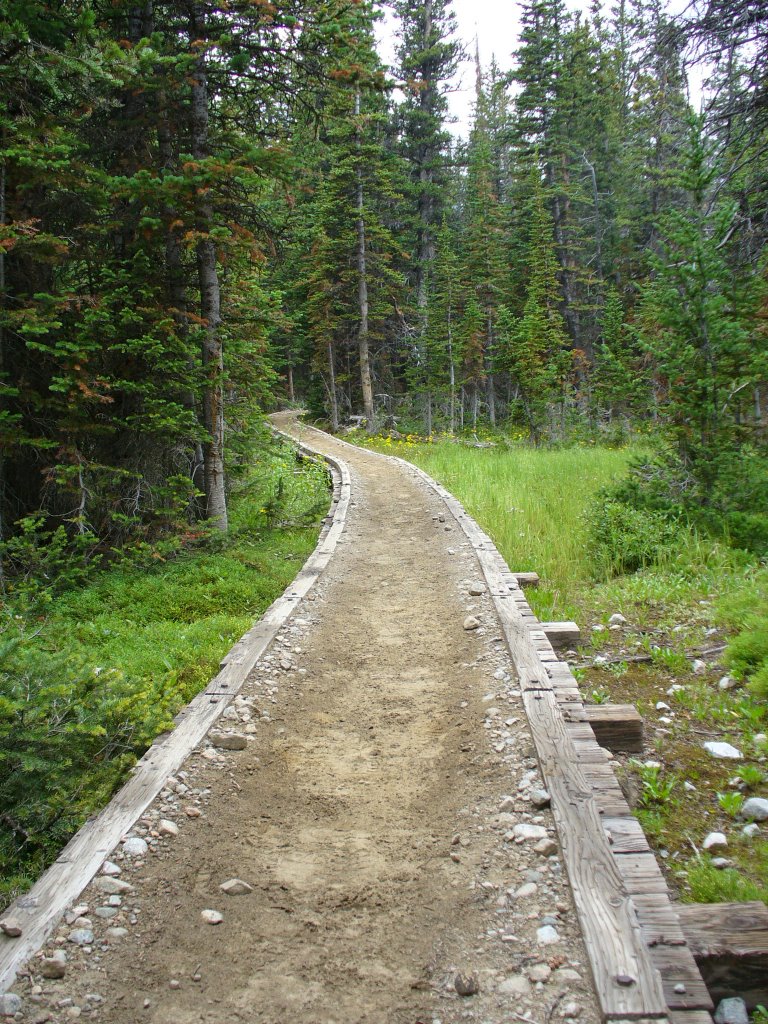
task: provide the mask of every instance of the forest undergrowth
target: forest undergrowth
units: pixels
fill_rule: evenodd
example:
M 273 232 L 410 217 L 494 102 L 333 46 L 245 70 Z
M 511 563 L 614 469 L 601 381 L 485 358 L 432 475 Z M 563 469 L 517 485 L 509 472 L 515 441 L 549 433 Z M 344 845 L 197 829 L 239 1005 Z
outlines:
M 412 461 L 450 489 L 488 532 L 514 571 L 537 571 L 542 583 L 526 595 L 541 620 L 575 619 L 582 629 L 582 644 L 567 654 L 587 703 L 634 703 L 644 717 L 646 745 L 643 755 L 615 756 L 624 790 L 681 898 L 695 901 L 768 900 L 768 844 L 764 826 L 751 829 L 741 810 L 750 796 L 768 797 L 768 570 L 759 557 L 698 532 L 690 524 L 626 505 L 613 497 L 633 459 L 646 453 L 642 443 L 613 449 L 592 443 L 540 450 L 496 436 L 486 448 L 449 438 L 427 442 L 413 434 L 400 438 L 366 438 L 356 433 L 353 438 L 371 448 Z M 728 742 L 742 753 L 741 760 L 714 759 L 702 746 L 707 740 Z M 711 832 L 723 832 L 729 845 L 703 850 L 703 840 Z
M 140 564 L 123 554 L 123 564 L 103 568 L 84 580 L 38 572 L 5 601 L 0 624 L 0 908 L 30 885 L 88 816 L 105 804 L 155 737 L 172 726 L 173 715 L 215 676 L 221 657 L 283 591 L 313 549 L 330 498 L 326 468 L 301 458 L 285 445 L 262 439 L 255 459 L 232 491 L 230 532 L 224 536 L 214 529 L 172 555 L 143 550 Z

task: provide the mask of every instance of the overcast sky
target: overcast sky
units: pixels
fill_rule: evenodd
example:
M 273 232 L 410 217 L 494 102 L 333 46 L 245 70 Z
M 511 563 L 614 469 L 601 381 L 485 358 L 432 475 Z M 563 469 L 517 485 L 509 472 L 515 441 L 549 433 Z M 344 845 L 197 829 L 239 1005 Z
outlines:
M 512 52 L 516 49 L 519 35 L 520 3 L 515 0 L 453 0 L 453 7 L 457 17 L 458 27 L 457 35 L 468 51 L 470 59 L 462 69 L 460 86 L 449 97 L 451 113 L 458 119 L 450 130 L 457 136 L 468 137 L 474 94 L 474 63 L 475 39 L 478 43 L 482 66 L 487 69 L 493 56 L 501 70 L 509 70 L 512 65 Z M 380 56 L 387 64 L 394 60 L 394 30 L 395 20 L 387 7 L 385 20 L 378 25 L 377 32 Z M 688 0 L 668 0 L 667 8 L 676 14 L 687 5 Z M 577 0 L 567 0 L 567 7 L 574 11 L 581 9 L 587 13 L 588 3 Z

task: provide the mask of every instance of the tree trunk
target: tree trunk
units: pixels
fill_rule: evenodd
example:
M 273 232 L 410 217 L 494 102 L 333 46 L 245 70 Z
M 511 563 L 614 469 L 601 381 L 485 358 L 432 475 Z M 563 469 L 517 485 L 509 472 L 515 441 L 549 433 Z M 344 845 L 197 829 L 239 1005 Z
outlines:
M 367 429 L 370 434 L 374 429 L 374 410 L 369 348 L 369 309 L 366 258 L 366 239 L 362 169 L 358 162 L 356 195 L 357 223 L 357 259 L 358 281 L 359 329 L 358 337 L 363 413 L 367 422 Z M 357 142 L 360 149 L 360 91 L 358 87 L 355 96 L 355 116 L 357 120 Z
M 331 418 L 331 428 L 334 433 L 337 433 L 339 429 L 339 418 L 338 399 L 336 387 L 333 344 L 329 341 L 327 346 L 329 370 L 329 398 Z
M 295 401 L 295 394 L 294 383 L 293 366 L 289 365 L 287 369 L 288 400 L 293 404 Z
M 6 284 L 5 277 L 5 249 L 0 246 L 0 380 L 4 372 L 4 336 L 3 319 L 6 302 L 5 295 Z M 5 539 L 5 466 L 3 450 L 0 447 L 0 543 Z M 6 214 L 6 169 L 4 164 L 0 164 L 0 229 L 5 224 Z M 4 569 L 2 557 L 0 560 L 0 592 L 4 593 Z M 4 401 L 0 396 L 0 412 L 3 412 Z
M 204 189 L 199 191 L 197 210 L 197 228 L 200 236 L 196 249 L 198 276 L 200 291 L 200 313 L 205 326 L 202 351 L 204 378 L 203 403 L 203 422 L 208 435 L 203 447 L 206 514 L 216 527 L 225 532 L 228 527 L 224 457 L 224 425 L 223 348 L 220 335 L 220 285 L 218 276 L 216 244 L 210 234 L 214 221 L 213 207 Z M 192 77 L 192 154 L 197 161 L 208 157 L 208 125 L 209 119 L 207 77 L 204 56 L 199 56 Z

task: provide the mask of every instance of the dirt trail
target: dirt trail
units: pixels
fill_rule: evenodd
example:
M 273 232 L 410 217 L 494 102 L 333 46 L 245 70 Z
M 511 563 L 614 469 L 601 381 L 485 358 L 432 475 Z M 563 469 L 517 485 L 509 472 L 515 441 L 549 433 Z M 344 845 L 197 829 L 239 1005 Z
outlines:
M 417 478 L 390 463 L 348 449 L 282 415 L 280 425 L 346 460 L 352 473 L 352 505 L 341 545 L 315 591 L 298 608 L 222 723 L 249 731 L 248 749 L 238 753 L 196 752 L 131 834 L 150 840 L 150 853 L 137 861 L 117 851 L 112 855 L 136 893 L 112 899 L 114 915 L 102 917 L 109 899 L 91 886 L 81 899 L 96 939 L 86 950 L 70 942 L 74 914 L 50 945 L 65 948 L 70 963 L 63 981 L 41 980 L 36 971 L 14 989 L 24 997 L 25 1020 L 59 1022 L 81 1017 L 111 1024 L 248 1021 L 266 1024 L 395 1024 L 575 1020 L 587 1024 L 597 1018 L 578 927 L 556 850 L 535 853 L 533 841 L 512 840 L 514 822 L 536 823 L 553 835 L 550 814 L 531 805 L 529 789 L 537 785 L 536 764 L 511 670 L 487 595 L 468 596 L 479 570 L 465 538 L 442 504 Z M 456 971 L 477 976 L 480 993 L 462 998 L 453 985 Z M 249 895 L 225 896 L 218 885 L 235 876 L 254 887 Z M 538 943 L 536 932 L 551 924 L 559 937 L 552 945 Z M 220 910 L 225 920 L 214 927 L 200 920 L 204 908 Z M 178 822 L 178 837 L 160 837 L 160 818 Z M 484 628 L 465 632 L 462 622 L 469 613 L 479 616 Z

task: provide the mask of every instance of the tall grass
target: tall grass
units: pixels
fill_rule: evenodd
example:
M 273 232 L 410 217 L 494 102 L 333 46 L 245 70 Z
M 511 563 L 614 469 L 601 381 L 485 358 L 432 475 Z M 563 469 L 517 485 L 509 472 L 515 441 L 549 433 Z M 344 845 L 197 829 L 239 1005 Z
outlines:
M 425 470 L 453 492 L 493 539 L 513 571 L 536 571 L 542 579 L 542 587 L 531 599 L 540 615 L 572 615 L 566 594 L 591 579 L 592 569 L 586 549 L 586 529 L 582 519 L 584 510 L 597 491 L 623 475 L 633 452 L 629 448 L 618 450 L 591 446 L 554 450 L 519 448 L 472 449 L 449 442 L 440 442 L 433 445 L 404 445 L 396 451 Z

